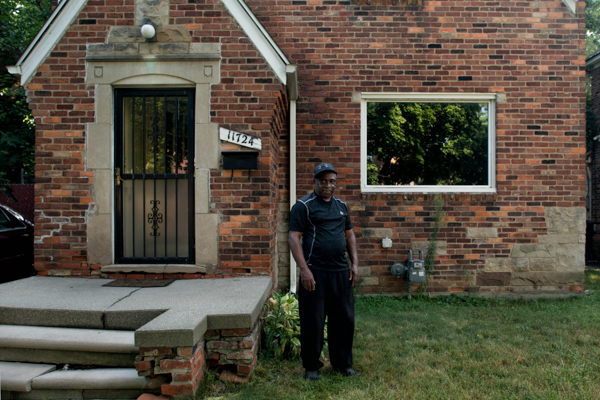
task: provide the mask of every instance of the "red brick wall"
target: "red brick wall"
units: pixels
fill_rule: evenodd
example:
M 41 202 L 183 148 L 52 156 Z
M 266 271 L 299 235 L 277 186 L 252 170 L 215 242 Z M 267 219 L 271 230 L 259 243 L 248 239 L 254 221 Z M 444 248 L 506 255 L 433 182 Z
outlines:
M 221 83 L 211 88 L 211 121 L 227 128 L 260 136 L 264 145 L 259 158 L 259 168 L 248 175 L 247 171 L 236 171 L 232 180 L 230 171 L 214 170 L 211 177 L 211 211 L 220 214 L 219 263 L 210 277 L 234 276 L 241 274 L 276 275 L 271 267 L 274 263 L 279 160 L 277 144 L 283 131 L 287 128 L 287 100 L 284 88 L 267 64 L 219 1 L 190 2 L 183 0 L 172 0 L 170 4 L 170 24 L 186 25 L 194 42 L 210 42 L 221 43 L 222 60 Z M 134 2 L 130 0 L 92 0 L 85 8 L 27 86 L 29 99 L 37 127 L 36 150 L 36 269 L 43 275 L 98 275 L 99 271 L 90 267 L 87 261 L 86 213 L 93 208 L 93 173 L 85 170 L 85 124 L 94 122 L 94 87 L 85 85 L 86 44 L 106 42 L 111 26 L 134 25 Z M 175 274 L 164 278 L 184 277 Z M 164 276 L 151 275 L 156 279 Z
M 585 192 L 584 66 L 585 24 L 581 0 L 575 17 L 560 0 L 520 1 L 423 1 L 420 7 L 393 6 L 394 0 L 361 5 L 353 1 L 247 0 L 248 5 L 299 71 L 298 130 L 298 196 L 312 190 L 312 167 L 323 159 L 334 163 L 339 168 L 341 185 L 337 194 L 348 202 L 352 210 L 363 272 L 374 279 L 360 289 L 366 292 L 395 292 L 404 290 L 404 282 L 393 279 L 388 271 L 392 263 L 404 260 L 413 239 L 427 240 L 431 232 L 432 196 L 364 195 L 360 193 L 360 107 L 352 96 L 363 92 L 497 93 L 497 194 L 492 196 L 446 195 L 448 223 L 437 239 L 447 242 L 447 252 L 437 259 L 433 291 L 478 290 L 476 275 L 488 258 L 507 257 L 514 243 L 537 243 L 538 234 L 545 234 L 544 207 L 583 207 Z M 256 134 L 264 140 L 257 171 L 236 171 L 232 181 L 229 171 L 211 171 L 211 210 L 220 215 L 219 262 L 213 277 L 243 274 L 274 274 L 278 202 L 287 203 L 289 186 L 287 119 L 287 100 L 279 81 L 219 1 L 171 1 L 170 23 L 186 25 L 195 42 L 220 42 L 222 54 L 221 83 L 211 87 L 211 121 L 231 129 Z M 37 125 L 36 210 L 36 266 L 42 274 L 91 275 L 86 252 L 86 214 L 94 200 L 91 191 L 93 175 L 85 169 L 85 124 L 94 121 L 94 88 L 85 85 L 85 45 L 105 42 L 110 26 L 133 25 L 133 1 L 90 1 L 27 88 Z M 469 227 L 497 227 L 500 236 L 494 241 L 482 243 L 465 237 Z M 383 251 L 380 238 L 367 238 L 362 232 L 366 228 L 392 228 L 394 248 Z
M 259 156 L 259 170 L 250 172 L 250 181 L 247 171 L 234 171 L 233 181 L 230 171 L 213 171 L 211 188 L 212 204 L 221 217 L 219 244 L 219 265 L 215 272 L 215 276 L 227 276 L 243 274 L 265 274 L 275 276 L 276 270 L 272 268 L 276 256 L 275 243 L 278 192 L 277 179 L 279 167 L 279 153 L 277 144 L 283 131 L 287 130 L 287 99 L 284 88 L 248 39 L 232 24 L 230 33 L 221 37 L 222 53 L 221 84 L 213 86 L 211 93 L 213 99 L 211 106 L 212 122 L 236 131 L 250 133 L 255 131 L 262 140 L 262 149 Z M 209 35 L 202 31 L 203 41 L 219 39 Z
M 298 197 L 312 190 L 312 171 L 316 162 L 329 161 L 338 167 L 340 186 L 337 192 L 351 206 L 356 231 L 363 274 L 377 281 L 361 288 L 365 292 L 404 292 L 405 282 L 391 277 L 390 266 L 395 262 L 404 262 L 413 239 L 427 240 L 431 233 L 433 209 L 430 195 L 362 195 L 360 189 L 360 104 L 351 98 L 360 92 L 496 93 L 501 96 L 497 106 L 497 194 L 492 196 L 451 195 L 444 198 L 449 221 L 437 239 L 447 242 L 447 253 L 437 258 L 433 291 L 478 290 L 476 275 L 489 257 L 508 257 L 515 243 L 537 243 L 538 234 L 545 234 L 544 207 L 585 207 L 584 24 L 583 2 L 578 2 L 577 17 L 560 1 L 424 1 L 422 7 L 359 6 L 353 1 L 249 0 L 249 4 L 289 58 L 299 68 L 300 96 L 298 103 Z M 390 251 L 381 249 L 381 238 L 365 238 L 361 232 L 367 228 L 392 228 L 394 245 Z M 465 238 L 469 227 L 497 227 L 499 236 L 494 242 Z
M 27 87 L 27 94 L 36 125 L 35 208 L 35 267 L 42 276 L 52 272 L 57 275 L 91 275 L 87 263 L 86 214 L 93 199 L 91 195 L 93 173 L 85 170 L 85 124 L 94 121 L 94 88 L 85 86 L 85 47 L 87 43 L 102 43 L 110 26 L 98 24 L 96 14 L 102 3 L 91 1 L 87 11 L 76 20 L 65 36 L 49 55 Z M 127 7 L 120 3 L 104 9 L 104 13 L 123 11 L 133 16 L 133 6 Z M 112 23 L 127 24 L 126 15 Z

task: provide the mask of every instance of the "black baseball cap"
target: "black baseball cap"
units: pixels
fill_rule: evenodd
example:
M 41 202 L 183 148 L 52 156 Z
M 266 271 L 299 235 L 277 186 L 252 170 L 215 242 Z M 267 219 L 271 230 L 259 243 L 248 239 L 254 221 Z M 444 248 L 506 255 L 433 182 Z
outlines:
M 332 164 L 328 163 L 320 163 L 315 167 L 314 172 L 314 178 L 316 178 L 320 173 L 324 172 L 329 171 L 333 172 L 337 174 L 337 170 L 334 168 Z

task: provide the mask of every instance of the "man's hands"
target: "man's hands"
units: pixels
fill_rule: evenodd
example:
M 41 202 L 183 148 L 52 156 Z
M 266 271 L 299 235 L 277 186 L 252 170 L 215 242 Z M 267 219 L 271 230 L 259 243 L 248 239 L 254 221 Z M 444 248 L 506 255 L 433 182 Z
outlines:
M 349 277 L 353 288 L 357 282 L 359 278 L 358 263 L 356 240 L 353 230 L 345 230 L 345 236 L 348 254 L 349 254 L 351 262 Z
M 352 264 L 351 269 L 350 267 L 349 280 L 352 282 L 351 285 L 353 288 L 358 281 L 359 277 L 358 267 L 356 264 Z
M 307 291 L 314 291 L 315 289 L 316 283 L 314 279 L 314 277 L 312 273 L 308 267 L 304 268 L 300 268 L 300 277 L 302 285 Z
M 290 231 L 289 234 L 289 243 L 290 249 L 300 271 L 300 275 L 301 283 L 304 288 L 309 291 L 314 291 L 316 284 L 314 277 L 307 265 L 302 252 L 301 243 L 302 232 Z
M 300 241 L 302 236 L 302 232 L 293 231 L 289 231 L 289 243 L 292 254 L 297 263 L 297 265 L 300 270 L 300 277 L 302 286 L 308 291 L 315 291 L 316 284 L 313 273 L 310 270 L 307 265 L 303 255 Z M 352 262 L 349 273 L 349 280 L 354 287 L 359 280 L 358 261 L 355 236 L 353 230 L 349 230 L 345 232 L 347 248 L 349 254 Z

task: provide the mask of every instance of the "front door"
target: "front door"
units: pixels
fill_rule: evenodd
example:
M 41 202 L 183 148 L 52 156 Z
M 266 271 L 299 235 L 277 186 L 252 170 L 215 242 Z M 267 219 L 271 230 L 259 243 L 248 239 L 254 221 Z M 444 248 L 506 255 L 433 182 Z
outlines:
M 194 91 L 190 89 L 175 90 L 115 90 L 115 123 L 116 129 L 115 154 L 116 254 L 116 263 L 154 264 L 171 263 L 194 264 L 194 167 L 193 163 Z

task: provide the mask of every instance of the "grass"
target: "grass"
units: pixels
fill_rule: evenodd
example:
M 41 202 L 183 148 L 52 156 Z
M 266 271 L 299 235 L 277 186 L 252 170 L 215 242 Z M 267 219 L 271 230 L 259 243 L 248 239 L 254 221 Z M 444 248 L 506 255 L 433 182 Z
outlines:
M 390 297 L 358 298 L 356 305 L 356 327 L 354 351 L 355 368 L 364 374 L 359 378 L 344 378 L 333 373 L 330 367 L 324 367 L 319 382 L 307 382 L 302 378 L 303 370 L 299 360 L 276 360 L 262 353 L 249 383 L 241 385 L 220 382 L 210 371 L 198 398 L 243 399 L 388 399 L 600 399 L 600 270 L 588 270 L 586 274 L 586 288 L 594 291 L 583 296 L 563 299 L 523 300 L 487 300 L 452 296 L 433 299 L 408 300 Z

